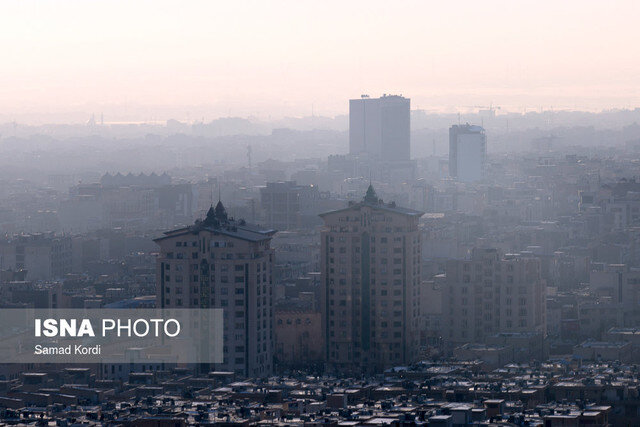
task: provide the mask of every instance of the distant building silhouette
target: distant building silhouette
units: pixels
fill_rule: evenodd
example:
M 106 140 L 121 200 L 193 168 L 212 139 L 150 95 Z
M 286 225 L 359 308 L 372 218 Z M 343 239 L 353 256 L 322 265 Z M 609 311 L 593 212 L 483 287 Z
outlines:
M 72 262 L 72 247 L 71 238 L 67 235 L 57 235 L 53 233 L 34 233 L 8 236 L 4 236 L 0 241 L 0 270 L 26 271 L 26 280 L 45 280 L 60 279 L 71 272 Z
M 124 175 L 118 172 L 117 174 L 113 175 L 107 173 L 101 177 L 100 183 L 104 187 L 112 187 L 137 186 L 151 188 L 165 186 L 171 184 L 171 177 L 166 172 L 161 175 L 158 175 L 154 173 L 147 175 L 142 173 L 137 175 L 131 173 Z
M 297 185 L 295 181 L 287 181 L 283 182 L 267 182 L 266 186 L 260 189 L 261 201 L 261 206 L 264 211 L 266 224 L 269 226 L 279 230 L 289 230 L 304 227 L 309 227 L 315 225 L 318 219 L 316 210 L 315 215 L 311 214 L 318 202 L 320 195 L 317 187 L 312 185 Z

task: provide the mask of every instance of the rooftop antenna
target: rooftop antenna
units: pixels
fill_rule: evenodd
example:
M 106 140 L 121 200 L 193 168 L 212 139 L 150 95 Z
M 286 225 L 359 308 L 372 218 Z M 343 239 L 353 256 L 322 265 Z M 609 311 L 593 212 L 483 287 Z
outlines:
M 221 199 L 221 194 L 220 181 L 218 178 L 217 182 L 218 180 L 218 200 L 220 203 Z

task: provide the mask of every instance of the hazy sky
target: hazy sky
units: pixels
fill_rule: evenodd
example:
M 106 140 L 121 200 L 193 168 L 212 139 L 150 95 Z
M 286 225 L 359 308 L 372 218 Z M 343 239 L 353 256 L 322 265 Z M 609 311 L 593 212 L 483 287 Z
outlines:
M 0 117 L 29 115 L 35 119 L 59 112 L 81 112 L 120 111 L 129 120 L 175 117 L 181 120 L 204 111 L 209 117 L 233 115 L 262 117 L 312 114 L 333 115 L 347 113 L 349 98 L 363 94 L 399 93 L 412 98 L 412 108 L 436 110 L 492 103 L 517 112 L 526 107 L 591 109 L 640 106 L 640 1 L 624 1 L 490 1 L 303 1 L 229 1 L 1 0 L 0 9 Z

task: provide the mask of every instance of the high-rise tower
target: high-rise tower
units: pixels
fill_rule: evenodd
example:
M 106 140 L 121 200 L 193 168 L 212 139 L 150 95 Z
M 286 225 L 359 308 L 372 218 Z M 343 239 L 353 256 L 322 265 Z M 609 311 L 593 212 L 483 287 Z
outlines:
M 449 175 L 461 182 L 470 183 L 482 180 L 485 174 L 486 148 L 486 137 L 484 129 L 479 126 L 466 124 L 464 125 L 452 125 L 449 131 Z
M 269 245 L 275 230 L 266 230 L 229 217 L 222 203 L 218 202 L 215 208 L 211 207 L 205 219 L 191 226 L 170 231 L 154 241 L 161 247 L 157 263 L 157 308 L 224 308 L 224 362 L 215 369 L 233 371 L 243 376 L 262 377 L 271 375 L 273 367 L 273 290 L 272 279 L 273 251 Z
M 351 99 L 349 105 L 349 128 L 350 154 L 355 155 L 367 154 L 374 159 L 388 161 L 410 161 L 410 99 L 395 95 L 385 95 L 380 98 L 371 98 L 364 95 L 359 99 Z
M 418 300 L 420 269 L 420 234 L 418 230 L 418 222 L 423 213 L 409 209 L 401 208 L 392 203 L 385 204 L 370 186 L 362 202 L 352 204 L 345 209 L 320 214 L 326 225 L 321 234 L 321 270 L 324 289 L 323 302 L 323 319 L 326 338 L 326 358 L 329 365 L 339 371 L 378 372 L 388 367 L 410 362 L 415 353 L 418 337 L 415 332 L 419 314 Z

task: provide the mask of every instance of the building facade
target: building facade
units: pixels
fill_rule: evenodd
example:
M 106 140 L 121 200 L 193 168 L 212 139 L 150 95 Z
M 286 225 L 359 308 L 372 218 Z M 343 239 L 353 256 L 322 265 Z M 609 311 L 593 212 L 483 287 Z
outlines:
M 349 103 L 349 127 L 350 155 L 367 155 L 374 159 L 389 161 L 410 161 L 410 99 L 395 95 L 385 95 L 379 98 L 372 98 L 364 95 L 359 99 L 352 99 Z
M 486 137 L 484 129 L 479 126 L 466 124 L 464 125 L 453 125 L 449 130 L 449 175 L 461 182 L 470 183 L 477 182 L 483 179 L 485 173 L 486 151 Z
M 274 341 L 273 326 L 273 290 L 272 277 L 273 253 L 270 242 L 275 230 L 260 228 L 228 217 L 224 207 L 220 201 L 215 209 L 211 208 L 204 220 L 198 221 L 192 226 L 170 231 L 154 241 L 161 247 L 157 263 L 157 308 L 222 308 L 224 312 L 224 363 L 215 366 L 215 370 L 233 371 L 242 376 L 263 377 L 272 374 Z
M 321 233 L 321 268 L 323 291 L 322 311 L 326 341 L 325 356 L 330 368 L 345 372 L 378 372 L 388 367 L 410 362 L 417 346 L 419 337 L 416 331 L 419 315 L 418 296 L 420 280 L 420 234 L 418 230 L 418 222 L 423 212 L 397 207 L 394 203 L 386 204 L 376 196 L 374 189 L 370 186 L 362 202 L 352 204 L 344 209 L 320 214 L 326 225 Z
M 312 364 L 318 364 L 324 359 L 324 350 L 321 317 L 321 313 L 310 308 L 302 309 L 293 307 L 289 309 L 281 308 L 275 311 L 275 328 L 276 344 L 275 355 L 278 362 L 281 366 L 302 367 L 308 367 Z
M 57 235 L 53 233 L 35 233 L 9 236 L 0 240 L 0 270 L 26 271 L 26 280 L 43 280 L 62 279 L 67 274 L 71 272 L 72 266 L 72 239 L 66 235 Z
M 265 223 L 269 226 L 279 230 L 292 230 L 317 224 L 317 212 L 314 208 L 317 206 L 320 195 L 317 187 L 312 185 L 299 185 L 294 181 L 286 181 L 282 182 L 268 182 L 266 186 L 260 189 L 261 199 L 261 204 L 265 217 Z
M 443 340 L 453 346 L 469 343 L 484 343 L 490 337 L 500 333 L 514 333 L 535 332 L 546 336 L 546 282 L 541 278 L 540 260 L 532 256 L 509 255 L 501 256 L 496 249 L 483 249 L 475 248 L 469 260 L 449 260 L 446 265 L 446 277 L 442 277 Z

